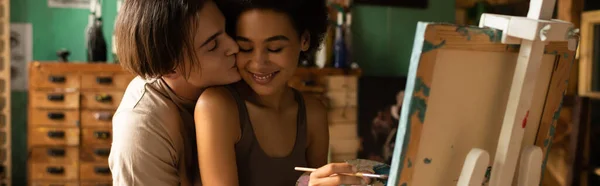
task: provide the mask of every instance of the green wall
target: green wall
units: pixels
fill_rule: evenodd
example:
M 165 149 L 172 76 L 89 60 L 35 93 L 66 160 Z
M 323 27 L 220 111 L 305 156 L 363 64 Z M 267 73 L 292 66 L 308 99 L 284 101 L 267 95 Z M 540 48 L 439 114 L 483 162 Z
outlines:
M 453 23 L 455 20 L 455 0 L 429 0 L 429 7 L 426 9 L 419 9 L 373 6 L 356 6 L 352 11 L 353 52 L 358 64 L 362 68 L 364 75 L 381 76 L 407 76 L 409 63 L 416 27 L 418 21 L 435 22 L 448 22 Z
M 88 21 L 89 9 L 83 9 L 49 8 L 47 5 L 47 0 L 12 0 L 10 8 L 10 21 L 14 23 L 31 23 L 33 28 L 33 60 L 52 61 L 58 60 L 56 51 L 62 48 L 68 49 L 71 53 L 69 57 L 69 61 L 86 61 L 85 30 Z M 26 162 L 27 156 L 26 145 L 27 135 L 26 137 L 27 97 L 27 92 L 12 91 L 12 128 L 13 152 L 12 156 L 13 160 L 13 185 L 26 185 Z M 103 0 L 103 6 L 102 15 L 104 22 L 103 32 L 108 45 L 111 46 L 111 38 L 116 12 L 116 0 Z M 112 55 L 108 55 L 110 61 L 112 61 Z
M 454 22 L 454 0 L 430 0 L 429 9 L 416 9 L 360 5 L 353 8 L 353 45 L 356 58 L 365 75 L 392 76 L 404 76 L 407 72 L 417 21 Z M 63 47 L 71 51 L 70 61 L 86 61 L 85 52 L 84 30 L 87 24 L 89 10 L 77 9 L 49 8 L 46 0 L 11 0 L 11 22 L 27 22 L 33 24 L 33 60 L 57 60 L 56 51 Z M 25 185 L 26 175 L 26 114 L 27 96 L 26 92 L 12 92 L 13 156 L 13 185 Z M 112 33 L 116 11 L 116 0 L 103 0 L 104 35 L 110 47 L 111 42 L 109 37 Z M 109 55 L 109 61 L 112 61 L 112 55 Z

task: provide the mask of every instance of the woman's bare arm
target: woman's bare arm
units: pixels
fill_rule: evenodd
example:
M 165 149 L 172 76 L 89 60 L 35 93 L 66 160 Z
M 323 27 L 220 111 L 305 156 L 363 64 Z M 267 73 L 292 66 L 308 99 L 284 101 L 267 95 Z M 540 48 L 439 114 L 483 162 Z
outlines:
M 194 115 L 195 115 L 196 134 L 198 151 L 198 155 L 201 177 L 203 185 L 214 186 L 238 186 L 238 181 L 235 150 L 234 147 L 239 138 L 240 134 L 238 111 L 236 103 L 230 92 L 225 87 L 217 87 L 205 90 L 200 97 L 197 102 Z
M 307 121 L 308 143 L 307 154 L 307 162 L 309 167 L 317 168 L 327 164 L 327 159 L 329 147 L 329 137 L 327 112 L 326 108 L 323 103 L 314 97 L 310 96 L 304 96 L 305 100 L 306 107 Z

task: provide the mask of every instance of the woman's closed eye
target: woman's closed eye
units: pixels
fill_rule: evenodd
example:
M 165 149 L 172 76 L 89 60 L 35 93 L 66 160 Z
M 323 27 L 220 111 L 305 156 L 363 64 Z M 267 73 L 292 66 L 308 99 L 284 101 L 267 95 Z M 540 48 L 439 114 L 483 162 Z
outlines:
M 281 52 L 283 49 L 284 48 L 269 48 L 267 49 L 269 52 L 276 53 Z

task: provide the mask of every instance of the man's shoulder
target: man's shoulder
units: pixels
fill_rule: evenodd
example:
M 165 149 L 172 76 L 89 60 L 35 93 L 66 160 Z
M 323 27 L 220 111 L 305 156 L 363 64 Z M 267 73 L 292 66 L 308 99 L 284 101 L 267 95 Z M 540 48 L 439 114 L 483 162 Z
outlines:
M 132 80 L 124 94 L 120 104 L 113 117 L 113 125 L 116 123 L 128 122 L 124 125 L 136 124 L 134 125 L 152 125 L 166 123 L 171 123 L 180 121 L 179 109 L 175 103 L 155 86 L 153 82 L 136 77 L 134 80 Z

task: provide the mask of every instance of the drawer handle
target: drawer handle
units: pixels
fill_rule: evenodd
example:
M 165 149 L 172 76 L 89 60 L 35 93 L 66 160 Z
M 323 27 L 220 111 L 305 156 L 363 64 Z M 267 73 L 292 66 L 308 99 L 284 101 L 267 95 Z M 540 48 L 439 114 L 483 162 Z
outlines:
M 51 101 L 64 101 L 64 95 L 62 94 L 49 94 L 47 97 L 48 100 Z
M 102 131 L 96 131 L 95 130 L 94 135 L 97 139 L 106 139 L 110 138 L 110 132 Z
M 111 112 L 96 112 L 95 114 L 94 112 L 94 117 L 96 120 L 105 121 L 110 121 L 112 120 L 112 116 L 113 116 Z
M 48 149 L 47 153 L 49 156 L 60 157 L 64 157 L 65 155 L 65 150 L 63 149 L 53 148 L 49 148 L 51 149 Z
M 95 149 L 94 152 L 96 155 L 101 156 L 109 156 L 110 150 L 110 149 L 101 148 L 99 149 Z
M 60 120 L 64 119 L 65 115 L 64 113 L 60 112 L 51 112 L 47 114 L 47 117 L 52 120 Z
M 49 131 L 47 134 L 49 138 L 64 138 L 65 134 L 65 132 L 63 131 Z
M 94 167 L 94 172 L 98 174 L 109 174 L 111 173 L 109 168 L 107 167 Z
M 66 80 L 65 76 L 49 76 L 48 80 L 51 82 L 56 83 L 64 83 Z
M 112 77 L 97 77 L 96 80 L 97 83 L 100 84 L 111 84 L 113 80 L 112 81 Z
M 303 85 L 306 86 L 313 86 L 317 85 L 317 82 L 314 80 L 306 80 L 302 81 Z
M 50 174 L 63 174 L 64 172 L 64 168 L 62 167 L 47 167 L 46 171 Z
M 96 95 L 95 97 L 96 101 L 101 102 L 108 102 L 112 101 L 112 96 L 107 94 L 102 94 L 100 95 Z

